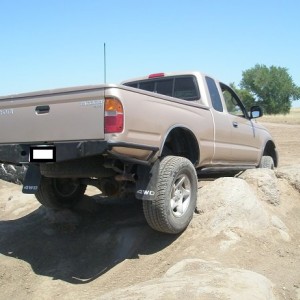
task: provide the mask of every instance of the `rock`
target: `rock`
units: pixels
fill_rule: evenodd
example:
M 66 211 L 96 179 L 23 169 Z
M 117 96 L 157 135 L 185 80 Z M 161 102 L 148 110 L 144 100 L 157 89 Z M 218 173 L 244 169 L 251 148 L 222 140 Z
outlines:
M 247 183 L 243 180 L 239 178 L 220 178 L 205 186 L 200 190 L 196 206 L 204 212 L 200 215 L 195 215 L 191 223 L 191 227 L 200 227 L 210 232 L 211 234 L 216 235 L 221 232 L 227 231 L 232 228 L 239 228 L 245 230 L 243 231 L 254 233 L 260 230 L 267 229 L 270 224 L 270 218 L 268 213 L 263 206 L 261 202 Z
M 262 200 L 274 205 L 280 205 L 280 193 L 278 188 L 277 179 L 274 171 L 270 169 L 264 169 L 258 168 L 260 169 L 249 169 L 242 173 L 238 178 L 244 179 L 255 191 L 258 197 Z
M 275 299 L 273 291 L 273 285 L 271 281 L 265 277 L 257 273 L 243 269 L 231 268 L 226 268 L 217 262 L 211 262 L 198 259 L 185 259 L 171 267 L 162 278 L 147 281 L 125 288 L 117 289 L 98 298 L 103 300 L 108 299 L 131 299 L 147 299 L 151 300 L 160 299 L 228 299 L 237 300 L 241 299 L 248 300 L 252 299 L 261 300 L 271 300 Z
M 231 230 L 227 230 L 223 232 L 226 239 L 222 240 L 221 241 L 219 245 L 221 251 L 227 251 L 231 246 L 235 244 L 241 240 L 241 238 L 238 234 Z
M 22 166 L 16 166 L 8 164 L 5 164 L 1 163 L 0 166 L 0 179 L 10 182 L 18 184 L 22 184 L 27 168 L 28 167 Z
M 300 165 L 295 165 L 293 166 L 289 166 L 278 168 L 276 171 L 276 176 L 279 178 L 283 178 L 287 180 L 299 193 L 300 191 Z
M 290 241 L 291 239 L 288 233 L 289 230 L 279 217 L 278 217 L 274 215 L 271 218 L 271 224 L 278 230 L 281 235 L 282 239 L 285 241 Z

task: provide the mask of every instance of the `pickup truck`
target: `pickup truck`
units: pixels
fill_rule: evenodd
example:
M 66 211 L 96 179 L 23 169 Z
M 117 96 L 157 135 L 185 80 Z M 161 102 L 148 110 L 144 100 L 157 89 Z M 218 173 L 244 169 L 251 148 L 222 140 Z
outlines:
M 247 110 L 235 92 L 227 85 L 209 76 L 199 72 L 178 72 L 176 73 L 158 73 L 122 82 L 119 86 L 110 84 L 59 89 L 0 97 L 0 162 L 28 166 L 23 186 L 23 193 L 33 193 L 42 205 L 55 209 L 73 208 L 84 195 L 87 185 L 97 186 L 105 197 L 118 196 L 125 192 L 135 193 L 135 197 L 143 201 L 143 211 L 148 224 L 154 229 L 162 232 L 175 234 L 183 231 L 191 220 L 196 206 L 197 194 L 198 172 L 205 168 L 241 167 L 246 168 L 264 167 L 273 169 L 279 163 L 275 143 L 267 130 L 254 120 L 262 115 L 261 107 L 254 106 Z

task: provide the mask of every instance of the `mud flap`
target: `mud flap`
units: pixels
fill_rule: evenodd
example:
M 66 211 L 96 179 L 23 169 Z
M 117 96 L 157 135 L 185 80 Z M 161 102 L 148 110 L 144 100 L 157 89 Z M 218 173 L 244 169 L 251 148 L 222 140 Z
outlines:
M 29 165 L 28 169 L 26 173 L 24 181 L 23 186 L 22 192 L 26 194 L 35 194 L 37 191 L 41 180 L 41 176 L 40 169 L 38 165 Z
M 155 199 L 157 191 L 157 183 L 159 170 L 160 162 L 158 159 L 153 166 L 151 166 L 139 165 L 137 169 L 138 180 L 136 184 L 136 188 L 135 197 L 140 200 L 150 200 L 150 201 Z

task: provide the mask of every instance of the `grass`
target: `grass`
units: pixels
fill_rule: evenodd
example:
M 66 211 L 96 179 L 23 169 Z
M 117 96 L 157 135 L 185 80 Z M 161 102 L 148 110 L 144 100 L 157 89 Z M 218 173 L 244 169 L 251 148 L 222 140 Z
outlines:
M 300 125 L 300 108 L 292 108 L 289 114 L 283 115 L 284 114 L 272 115 L 265 115 L 261 118 L 259 120 L 260 122 L 279 123 L 295 125 L 295 124 Z

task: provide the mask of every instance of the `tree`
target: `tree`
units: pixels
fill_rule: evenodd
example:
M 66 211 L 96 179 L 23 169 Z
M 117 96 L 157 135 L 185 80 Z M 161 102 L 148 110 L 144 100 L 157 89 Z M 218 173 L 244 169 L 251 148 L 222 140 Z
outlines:
M 300 89 L 293 81 L 286 68 L 272 66 L 268 68 L 267 66 L 257 64 L 255 67 L 247 70 L 242 73 L 242 79 L 240 86 L 251 93 L 255 99 L 255 103 L 262 106 L 266 114 L 277 114 L 281 113 L 286 114 L 290 111 L 292 101 L 296 100 L 300 98 Z
M 235 84 L 234 83 L 230 83 L 230 86 L 236 93 L 242 101 L 245 106 L 248 110 L 254 105 L 258 105 L 255 102 L 255 97 L 247 90 L 242 88 L 242 89 L 237 88 Z

